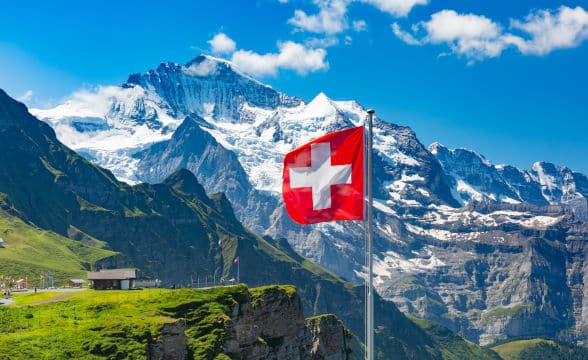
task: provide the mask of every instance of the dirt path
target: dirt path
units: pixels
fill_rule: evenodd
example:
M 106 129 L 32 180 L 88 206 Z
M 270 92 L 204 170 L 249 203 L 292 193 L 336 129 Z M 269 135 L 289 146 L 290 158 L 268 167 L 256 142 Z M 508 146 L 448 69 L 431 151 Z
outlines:
M 7 299 L 4 298 L 0 299 L 0 306 L 6 305 L 10 305 L 14 303 L 13 299 Z
M 56 296 L 49 299 L 33 302 L 26 304 L 29 305 L 38 305 L 47 303 L 51 303 L 61 301 L 66 299 L 71 296 L 70 295 L 70 294 L 65 293 Z

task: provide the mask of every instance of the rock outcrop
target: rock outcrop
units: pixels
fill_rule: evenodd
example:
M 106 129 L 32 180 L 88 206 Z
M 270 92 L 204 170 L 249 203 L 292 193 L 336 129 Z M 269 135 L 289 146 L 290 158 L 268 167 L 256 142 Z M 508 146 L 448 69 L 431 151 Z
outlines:
M 252 296 L 250 300 L 244 303 L 235 305 L 232 312 L 230 321 L 225 322 L 228 335 L 223 345 L 223 352 L 227 354 L 238 354 L 241 359 L 259 360 L 284 359 L 320 359 L 337 360 L 358 359 L 362 357 L 357 352 L 360 348 L 350 333 L 334 315 L 327 315 L 304 319 L 301 300 L 293 287 L 271 286 L 259 289 L 252 289 Z

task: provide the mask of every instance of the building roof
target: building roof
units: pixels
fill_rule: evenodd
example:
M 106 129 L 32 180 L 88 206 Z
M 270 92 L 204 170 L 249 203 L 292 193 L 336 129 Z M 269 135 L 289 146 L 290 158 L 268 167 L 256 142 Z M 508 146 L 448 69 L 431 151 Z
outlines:
M 81 284 L 85 283 L 85 280 L 81 279 L 68 279 L 69 282 L 76 284 Z
M 98 272 L 88 272 L 88 280 L 119 280 L 136 279 L 136 269 L 113 269 L 111 270 L 101 270 Z

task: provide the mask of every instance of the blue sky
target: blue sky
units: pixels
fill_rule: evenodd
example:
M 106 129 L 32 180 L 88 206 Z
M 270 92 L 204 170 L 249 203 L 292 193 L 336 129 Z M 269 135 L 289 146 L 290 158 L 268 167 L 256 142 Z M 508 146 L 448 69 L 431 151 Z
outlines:
M 321 91 L 336 100 L 356 99 L 366 107 L 372 107 L 385 120 L 412 127 L 425 146 L 436 140 L 450 147 L 469 147 L 483 154 L 494 163 L 510 163 L 526 169 L 536 160 L 547 160 L 588 174 L 588 69 L 588 4 L 584 1 L 374 0 L 244 1 L 104 1 L 91 4 L 57 0 L 4 3 L 0 15 L 0 87 L 34 107 L 50 107 L 79 89 L 124 82 L 129 74 L 154 68 L 162 61 L 186 62 L 201 53 L 213 54 L 232 60 L 278 90 L 309 100 Z

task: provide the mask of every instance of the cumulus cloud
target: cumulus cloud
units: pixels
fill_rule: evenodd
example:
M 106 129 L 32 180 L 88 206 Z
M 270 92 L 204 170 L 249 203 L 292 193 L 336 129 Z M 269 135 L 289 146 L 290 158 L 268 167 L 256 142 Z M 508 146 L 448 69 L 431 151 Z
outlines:
M 472 14 L 459 14 L 452 10 L 444 10 L 432 15 L 431 20 L 420 24 L 427 34 L 425 41 L 435 44 L 448 43 L 453 52 L 465 56 L 470 59 L 480 59 L 499 56 L 506 46 L 506 42 L 502 36 L 502 30 L 500 26 L 486 17 Z
M 231 60 L 234 64 L 244 71 L 256 76 L 276 75 L 279 69 L 287 69 L 292 70 L 301 75 L 327 69 L 329 65 L 325 58 L 327 54 L 326 50 L 321 48 L 315 49 L 290 41 L 278 43 L 279 53 L 274 53 L 260 54 L 247 50 L 239 50 L 233 53 Z
M 347 8 L 350 1 L 348 0 L 314 0 L 315 4 L 319 7 L 319 13 L 311 15 L 302 10 L 295 10 L 294 17 L 288 20 L 288 22 L 300 30 L 316 33 L 331 34 L 336 34 L 341 32 L 348 28 L 348 23 L 346 17 Z
M 347 17 L 348 6 L 353 3 L 363 3 L 371 5 L 381 11 L 397 17 L 402 17 L 407 16 L 414 6 L 427 4 L 429 0 L 313 0 L 314 4 L 318 7 L 318 13 L 310 14 L 302 10 L 295 10 L 294 17 L 289 20 L 289 23 L 295 26 L 298 30 L 331 35 L 341 33 L 349 28 Z M 353 30 L 358 31 L 366 31 L 366 24 L 364 20 L 352 21 Z
M 428 0 L 361 0 L 361 2 L 369 4 L 375 7 L 379 10 L 390 14 L 397 17 L 404 17 L 408 15 L 414 6 L 419 5 L 424 5 L 428 4 Z
M 521 31 L 529 35 L 529 39 L 515 39 L 515 44 L 520 51 L 524 54 L 543 55 L 547 54 L 556 49 L 571 48 L 579 46 L 582 42 L 588 39 L 588 13 L 581 7 L 571 8 L 563 6 L 556 11 L 540 10 L 530 14 L 522 21 L 516 20 L 511 20 L 511 28 Z
M 223 33 L 218 33 L 220 34 L 215 35 L 212 39 L 208 41 L 211 47 L 211 51 L 216 54 L 229 54 L 235 51 L 236 47 L 236 42 Z
M 588 38 L 588 13 L 580 7 L 573 9 L 563 6 L 554 11 L 546 10 L 540 10 L 530 14 L 522 20 L 510 20 L 510 31 L 505 31 L 503 26 L 484 16 L 473 14 L 460 14 L 452 10 L 443 10 L 432 15 L 429 21 L 422 21 L 412 26 L 410 31 L 405 31 L 396 23 L 392 23 L 392 31 L 401 40 L 410 45 L 441 44 L 448 45 L 452 53 L 466 58 L 471 62 L 500 56 L 506 48 L 513 47 L 525 55 L 545 55 L 557 49 L 576 47 Z
M 33 95 L 34 94 L 32 90 L 27 90 L 24 94 L 17 98 L 18 101 L 22 102 L 26 102 L 32 99 Z

